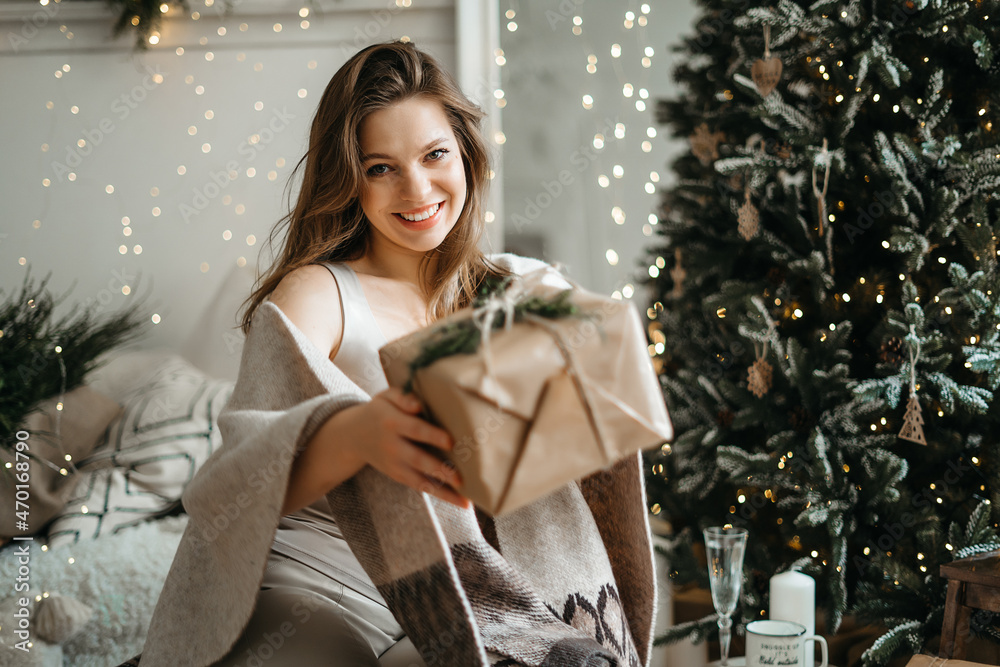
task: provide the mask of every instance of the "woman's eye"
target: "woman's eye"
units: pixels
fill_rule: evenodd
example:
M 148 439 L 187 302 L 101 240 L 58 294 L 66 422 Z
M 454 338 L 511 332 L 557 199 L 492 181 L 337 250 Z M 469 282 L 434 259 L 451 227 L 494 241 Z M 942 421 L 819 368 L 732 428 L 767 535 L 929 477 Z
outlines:
M 375 177 L 381 176 L 389 173 L 390 167 L 385 164 L 376 164 L 369 168 L 366 173 L 370 176 Z M 438 161 L 444 158 L 444 156 L 450 152 L 448 149 L 436 149 L 427 154 L 427 158 L 431 161 Z

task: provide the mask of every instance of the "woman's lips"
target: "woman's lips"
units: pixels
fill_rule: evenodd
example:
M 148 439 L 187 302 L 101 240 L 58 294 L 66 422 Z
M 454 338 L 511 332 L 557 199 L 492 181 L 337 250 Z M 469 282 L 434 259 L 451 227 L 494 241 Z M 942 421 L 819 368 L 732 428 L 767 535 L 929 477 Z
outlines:
M 437 211 L 430 217 L 420 221 L 414 222 L 407 220 L 397 213 L 393 213 L 393 216 L 400 222 L 409 229 L 414 230 L 423 230 L 434 226 L 440 219 L 446 202 L 440 202 Z

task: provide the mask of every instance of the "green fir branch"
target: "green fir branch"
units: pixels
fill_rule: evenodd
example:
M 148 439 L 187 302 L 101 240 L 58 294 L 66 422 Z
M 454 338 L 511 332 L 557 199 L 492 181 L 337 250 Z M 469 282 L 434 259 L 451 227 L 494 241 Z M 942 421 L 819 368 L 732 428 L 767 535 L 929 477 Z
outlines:
M 29 265 L 19 291 L 8 295 L 0 304 L 0 447 L 9 448 L 14 447 L 14 434 L 27 416 L 38 409 L 41 402 L 63 391 L 63 372 L 60 361 L 65 369 L 65 391 L 71 391 L 83 383 L 86 375 L 99 366 L 98 358 L 107 351 L 138 338 L 149 317 L 140 304 L 101 318 L 77 304 L 59 320 L 54 319 L 54 310 L 69 296 L 54 297 L 47 288 L 51 273 L 37 283 L 32 277 Z
M 410 374 L 403 391 L 412 392 L 412 378 L 419 369 L 426 367 L 445 357 L 460 354 L 475 354 L 480 348 L 482 331 L 472 319 L 468 318 L 437 326 L 419 353 L 409 364 Z M 527 314 L 549 319 L 558 319 L 572 316 L 589 317 L 588 313 L 584 313 L 570 300 L 573 290 L 567 289 L 550 298 L 531 296 L 515 300 L 512 318 L 514 323 L 522 322 Z M 483 288 L 474 303 L 474 307 L 482 306 L 490 295 L 501 297 L 508 287 L 510 281 L 509 277 L 502 282 L 491 282 Z M 490 330 L 499 330 L 506 326 L 506 312 L 500 307 L 490 325 Z

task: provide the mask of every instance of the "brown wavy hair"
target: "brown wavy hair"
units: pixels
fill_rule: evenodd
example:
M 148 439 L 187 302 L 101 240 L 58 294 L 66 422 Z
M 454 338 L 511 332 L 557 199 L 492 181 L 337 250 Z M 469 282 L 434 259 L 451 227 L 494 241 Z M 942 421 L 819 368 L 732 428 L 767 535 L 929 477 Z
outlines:
M 369 250 L 371 228 L 359 201 L 366 181 L 361 161 L 359 129 L 364 119 L 371 113 L 420 95 L 441 102 L 459 146 L 467 183 L 467 199 L 455 226 L 441 244 L 424 255 L 419 270 L 433 320 L 470 305 L 485 277 L 506 276 L 509 272 L 489 261 L 479 248 L 485 225 L 484 216 L 490 178 L 489 151 L 479 126 L 486 113 L 464 95 L 455 80 L 436 60 L 409 42 L 394 41 L 367 46 L 349 59 L 332 78 L 322 96 L 310 130 L 308 150 L 295 167 L 292 178 L 302 169 L 302 182 L 295 207 L 270 231 L 269 244 L 272 248 L 276 236 L 286 224 L 288 229 L 279 258 L 257 281 L 255 288 L 242 305 L 249 304 L 241 318 L 242 333 L 247 334 L 254 312 L 289 272 L 306 265 L 327 261 L 351 261 L 364 256 Z M 430 259 L 438 256 L 432 276 Z

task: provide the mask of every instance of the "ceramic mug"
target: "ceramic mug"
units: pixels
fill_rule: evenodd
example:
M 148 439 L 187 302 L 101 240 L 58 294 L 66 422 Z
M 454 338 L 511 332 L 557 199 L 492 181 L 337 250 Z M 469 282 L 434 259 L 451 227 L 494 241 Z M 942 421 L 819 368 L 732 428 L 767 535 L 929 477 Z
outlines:
M 818 642 L 822 648 L 822 663 L 817 667 L 828 667 L 828 646 L 824 637 L 816 635 L 807 635 L 804 625 L 789 621 L 769 620 L 757 620 L 746 624 L 746 667 L 771 666 L 791 666 L 804 667 L 813 663 L 811 650 L 807 652 L 807 642 Z

